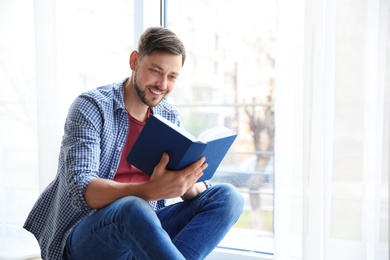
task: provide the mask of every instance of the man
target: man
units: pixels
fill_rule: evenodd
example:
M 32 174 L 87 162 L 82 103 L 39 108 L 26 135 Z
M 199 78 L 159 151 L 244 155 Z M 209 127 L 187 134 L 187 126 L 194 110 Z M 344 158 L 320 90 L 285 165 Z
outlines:
M 225 184 L 211 186 L 207 183 L 197 182 L 206 166 L 204 157 L 180 171 L 169 171 L 165 169 L 169 159 L 169 154 L 163 154 L 161 160 L 150 177 L 126 162 L 126 157 L 151 113 L 159 114 L 180 126 L 179 115 L 174 107 L 168 103 L 165 99 L 173 89 L 185 60 L 185 50 L 183 44 L 172 31 L 164 28 L 157 27 L 147 29 L 140 38 L 138 50 L 131 53 L 129 64 L 132 72 L 131 77 L 121 82 L 98 88 L 80 95 L 71 106 L 66 121 L 59 159 L 58 172 L 54 180 L 41 195 L 29 215 L 24 227 L 35 235 L 40 245 L 42 259 L 203 259 L 213 250 L 240 216 L 243 209 L 243 198 L 233 186 Z M 165 198 L 183 197 L 182 201 L 165 207 Z

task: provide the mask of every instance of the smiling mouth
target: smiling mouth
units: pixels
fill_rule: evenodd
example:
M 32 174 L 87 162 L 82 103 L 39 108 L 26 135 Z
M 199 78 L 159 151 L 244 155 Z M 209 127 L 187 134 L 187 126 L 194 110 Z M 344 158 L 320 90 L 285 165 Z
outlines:
M 162 93 L 163 92 L 156 89 L 149 88 L 152 93 L 157 95 L 161 95 Z

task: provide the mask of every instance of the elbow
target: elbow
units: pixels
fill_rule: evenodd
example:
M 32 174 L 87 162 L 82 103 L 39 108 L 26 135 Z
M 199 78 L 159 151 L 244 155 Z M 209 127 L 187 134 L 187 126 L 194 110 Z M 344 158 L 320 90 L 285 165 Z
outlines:
M 84 194 L 84 198 L 83 199 L 88 208 L 93 209 L 98 209 L 102 207 L 103 207 L 99 201 L 96 197 L 92 195 L 88 188 L 87 188 Z

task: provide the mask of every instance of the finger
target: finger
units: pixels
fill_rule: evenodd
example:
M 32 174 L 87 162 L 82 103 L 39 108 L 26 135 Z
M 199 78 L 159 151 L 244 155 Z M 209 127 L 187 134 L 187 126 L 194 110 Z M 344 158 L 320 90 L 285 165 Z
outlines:
M 205 158 L 203 157 L 197 161 L 191 164 L 185 168 L 181 170 L 185 176 L 192 175 L 192 174 L 197 172 L 202 166 L 203 162 L 204 164 Z
M 195 171 L 200 169 L 202 171 L 207 168 L 206 158 L 205 157 L 201 157 L 196 163 L 194 163 L 195 165 L 193 166 L 197 167 L 193 170 Z
M 204 173 L 203 171 L 208 167 L 208 164 L 205 162 L 203 162 L 200 166 L 200 167 L 195 170 L 194 171 L 194 175 L 195 175 L 197 179 L 201 177 Z
M 204 175 L 204 171 L 207 167 L 208 165 L 207 163 L 203 163 L 205 164 L 201 164 L 203 165 L 195 171 L 196 180 L 197 180 L 202 176 Z
M 160 161 L 156 167 L 163 167 L 161 168 L 166 169 L 166 167 L 169 161 L 169 155 L 167 153 L 163 153 L 162 157 L 161 157 Z
M 204 171 L 207 167 L 208 165 L 207 163 L 203 163 L 199 168 L 194 171 L 194 175 L 195 175 L 197 179 L 201 177 L 204 173 Z
M 196 179 L 196 182 L 202 175 L 203 177 L 204 173 L 202 170 L 198 175 Z
M 208 166 L 208 164 L 207 163 L 203 163 L 201 167 L 202 169 L 203 172 Z
M 199 165 L 197 166 L 199 167 L 205 163 L 206 159 L 204 156 L 202 157 L 197 161 L 193 164 Z

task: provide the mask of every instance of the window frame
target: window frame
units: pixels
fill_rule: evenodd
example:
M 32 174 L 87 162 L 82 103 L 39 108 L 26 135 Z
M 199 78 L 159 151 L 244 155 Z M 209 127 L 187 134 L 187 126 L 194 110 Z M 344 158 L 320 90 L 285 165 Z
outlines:
M 221 259 L 232 260 L 238 259 L 247 260 L 267 260 L 274 259 L 274 252 L 265 252 L 251 251 L 243 249 L 237 248 L 229 248 L 217 246 L 210 254 L 206 259 L 209 260 L 217 260 Z M 166 26 L 166 20 L 167 0 L 160 0 L 160 26 Z M 146 10 L 142 10 L 144 11 L 139 13 L 144 15 L 149 16 L 148 11 Z M 137 22 L 135 22 L 135 26 L 137 26 Z M 139 37 L 135 37 L 136 40 Z
M 58 145 L 59 136 L 56 136 L 55 131 L 51 131 L 52 127 L 49 123 L 55 121 L 56 114 L 54 99 L 51 97 L 57 93 L 55 89 L 57 64 L 56 51 L 56 20 L 55 16 L 56 8 L 56 1 L 34 0 L 34 8 L 36 28 L 35 36 L 36 60 L 36 81 L 38 101 L 37 113 L 40 126 L 38 130 L 39 164 L 39 189 L 41 193 L 52 179 L 53 172 L 56 172 L 56 168 Z M 145 1 L 141 0 L 134 0 L 134 46 L 137 46 L 139 37 L 146 28 L 152 26 L 165 26 L 165 20 L 166 0 Z M 206 259 L 238 259 L 251 260 L 257 259 L 266 260 L 273 259 L 273 254 L 245 251 L 238 249 L 217 247 Z

